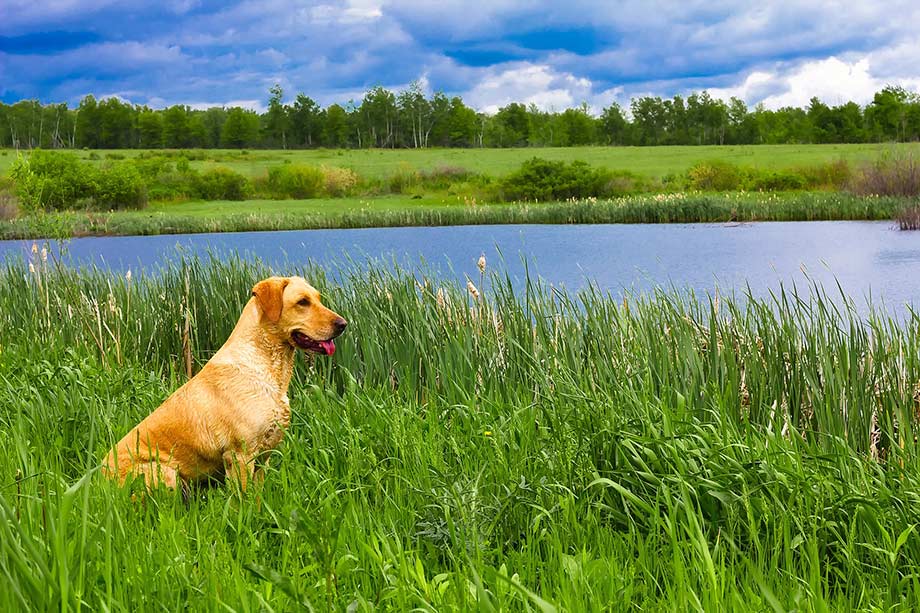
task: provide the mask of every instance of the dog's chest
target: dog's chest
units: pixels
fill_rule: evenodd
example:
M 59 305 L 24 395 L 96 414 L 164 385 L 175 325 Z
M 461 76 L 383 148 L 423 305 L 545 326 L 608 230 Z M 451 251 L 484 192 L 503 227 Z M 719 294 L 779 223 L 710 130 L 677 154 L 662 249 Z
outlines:
M 263 449 L 272 449 L 278 446 L 283 438 L 284 432 L 290 424 L 290 405 L 288 396 L 286 394 L 274 403 L 267 420 L 262 425 L 258 443 L 258 446 Z

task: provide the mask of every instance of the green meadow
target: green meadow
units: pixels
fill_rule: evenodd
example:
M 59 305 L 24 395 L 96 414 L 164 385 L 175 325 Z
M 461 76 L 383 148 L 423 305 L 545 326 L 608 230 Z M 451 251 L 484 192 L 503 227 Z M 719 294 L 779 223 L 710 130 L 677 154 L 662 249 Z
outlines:
M 804 145 L 536 148 L 516 149 L 335 150 L 144 150 L 45 152 L 45 174 L 31 180 L 0 177 L 0 239 L 297 229 L 516 223 L 644 223 L 894 219 L 911 205 L 914 145 Z M 866 168 L 881 168 L 887 175 L 874 182 L 867 179 Z M 0 163 L 9 169 L 16 153 L 4 150 Z
M 595 290 L 562 294 L 531 278 L 518 287 L 469 261 L 467 273 L 477 292 L 403 269 L 346 269 L 334 278 L 294 265 L 270 272 L 258 262 L 190 260 L 171 263 L 149 276 L 63 268 L 35 253 L 29 262 L 8 262 L 0 279 L 0 610 L 390 611 L 831 610 L 909 611 L 920 607 L 920 452 L 916 441 L 920 372 L 920 320 L 910 314 L 897 322 L 878 312 L 862 318 L 843 297 L 785 291 L 765 300 L 688 297 L 664 292 L 616 299 Z M 185 362 L 202 365 L 227 337 L 255 281 L 271 273 L 303 273 L 351 323 L 333 359 L 299 359 L 291 391 L 293 421 L 257 496 L 222 485 L 193 488 L 187 498 L 165 491 L 132 494 L 104 480 L 96 468 L 108 448 L 185 380 Z
M 831 162 L 841 159 L 854 162 L 871 159 L 888 150 L 918 150 L 915 144 L 809 144 L 801 145 L 674 146 L 636 147 L 591 146 L 587 147 L 558 147 L 439 149 L 377 149 L 245 150 L 192 150 L 204 159 L 190 159 L 192 167 L 203 169 L 217 164 L 252 177 L 265 173 L 269 166 L 286 162 L 338 166 L 351 169 L 363 176 L 379 178 L 393 173 L 403 166 L 420 171 L 444 165 L 462 167 L 474 172 L 490 175 L 501 175 L 512 171 L 528 158 L 537 157 L 558 161 L 580 160 L 599 167 L 633 172 L 652 178 L 683 172 L 697 162 L 718 160 L 746 166 L 776 169 Z M 112 154 L 129 158 L 158 150 L 121 149 L 117 150 L 76 150 L 77 154 L 86 159 L 103 162 Z M 0 174 L 7 172 L 16 157 L 16 151 L 4 150 L 0 152 Z

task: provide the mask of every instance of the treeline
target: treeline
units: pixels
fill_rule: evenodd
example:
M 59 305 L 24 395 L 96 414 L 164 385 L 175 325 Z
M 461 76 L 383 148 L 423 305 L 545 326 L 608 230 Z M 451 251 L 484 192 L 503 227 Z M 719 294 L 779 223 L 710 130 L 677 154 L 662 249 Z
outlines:
M 459 96 L 449 97 L 439 91 L 428 98 L 417 83 L 398 93 L 379 87 L 371 88 L 360 101 L 323 107 L 301 92 L 290 105 L 283 102 L 282 88 L 272 87 L 265 114 L 237 107 L 215 107 L 200 111 L 181 104 L 160 111 L 110 98 L 99 100 L 87 95 L 75 110 L 64 104 L 42 104 L 36 100 L 26 100 L 10 105 L 0 103 L 0 147 L 31 148 L 385 148 L 637 145 L 785 144 L 911 141 L 920 139 L 920 96 L 899 87 L 884 87 L 866 107 L 850 102 L 832 107 L 813 97 L 807 108 L 788 107 L 770 111 L 759 105 L 751 109 L 737 97 L 725 102 L 704 92 L 667 99 L 649 96 L 632 99 L 627 110 L 614 102 L 595 118 L 586 105 L 555 113 L 513 102 L 491 114 L 480 113 L 466 105 Z

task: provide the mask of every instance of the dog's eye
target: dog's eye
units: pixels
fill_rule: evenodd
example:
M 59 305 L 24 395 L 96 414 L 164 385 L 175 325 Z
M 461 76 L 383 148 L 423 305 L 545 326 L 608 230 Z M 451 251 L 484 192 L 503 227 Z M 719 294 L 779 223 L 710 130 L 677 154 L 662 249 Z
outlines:
M 310 305 L 310 300 L 307 298 L 303 298 L 297 302 L 299 305 L 305 307 L 309 307 Z

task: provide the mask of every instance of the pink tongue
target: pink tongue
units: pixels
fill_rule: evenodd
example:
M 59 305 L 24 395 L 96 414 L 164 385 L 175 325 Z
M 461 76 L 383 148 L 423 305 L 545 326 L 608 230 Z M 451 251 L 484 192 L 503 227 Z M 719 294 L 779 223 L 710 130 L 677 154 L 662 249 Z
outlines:
M 320 341 L 319 344 L 324 350 L 326 354 L 330 356 L 334 354 L 336 349 L 333 340 L 327 340 L 325 341 Z

